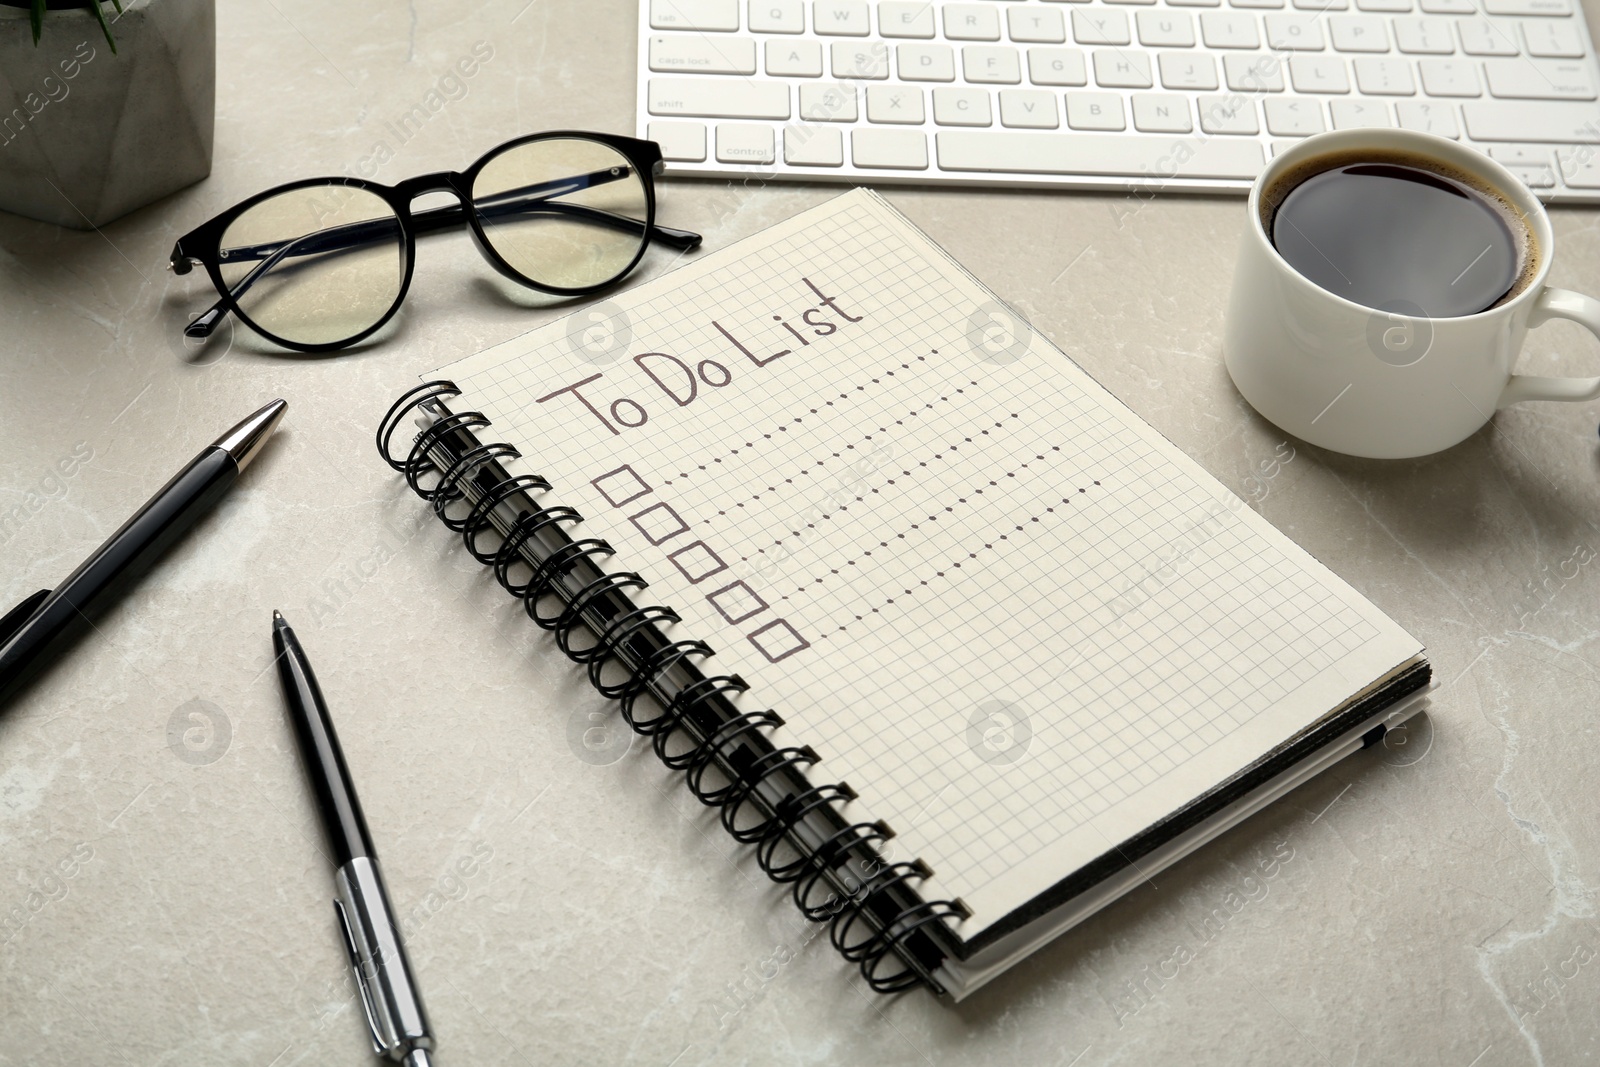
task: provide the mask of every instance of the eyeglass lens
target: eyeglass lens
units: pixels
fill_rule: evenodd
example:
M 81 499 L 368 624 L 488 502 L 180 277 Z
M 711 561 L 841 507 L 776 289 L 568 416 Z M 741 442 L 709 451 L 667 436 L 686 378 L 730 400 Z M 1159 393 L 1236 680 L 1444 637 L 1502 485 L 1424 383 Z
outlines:
M 598 142 L 575 138 L 550 138 L 511 147 L 485 163 L 472 186 L 473 205 L 486 240 L 512 268 L 537 284 L 566 290 L 600 286 L 619 277 L 633 265 L 646 241 L 647 189 L 643 177 L 617 150 Z
M 359 187 L 329 184 L 290 190 L 259 203 L 230 223 L 221 240 L 220 270 L 244 317 L 260 329 L 294 343 L 313 345 L 337 343 L 357 336 L 382 319 L 396 303 L 403 283 L 405 247 L 401 225 L 392 207 L 380 197 Z

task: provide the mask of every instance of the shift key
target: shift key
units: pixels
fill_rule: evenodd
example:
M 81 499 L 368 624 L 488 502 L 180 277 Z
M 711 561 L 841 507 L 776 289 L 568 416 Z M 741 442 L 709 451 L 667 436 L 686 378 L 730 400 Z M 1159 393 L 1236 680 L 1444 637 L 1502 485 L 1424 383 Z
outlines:
M 649 83 L 648 108 L 650 114 L 783 120 L 790 117 L 790 102 L 788 85 L 776 82 L 756 82 L 715 78 L 652 78 Z
M 1550 144 L 1600 143 L 1600 119 L 1593 105 L 1550 101 L 1533 107 L 1523 104 L 1487 102 L 1468 102 L 1461 108 L 1469 136 L 1476 141 L 1502 141 Z

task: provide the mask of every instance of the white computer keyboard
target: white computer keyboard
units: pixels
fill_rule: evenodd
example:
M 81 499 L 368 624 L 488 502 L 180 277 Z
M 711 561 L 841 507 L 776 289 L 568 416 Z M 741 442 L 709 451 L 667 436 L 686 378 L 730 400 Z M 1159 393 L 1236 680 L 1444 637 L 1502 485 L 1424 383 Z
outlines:
M 1546 201 L 1600 202 L 1600 66 L 1577 0 L 980 0 L 971 3 L 894 0 L 640 0 L 640 133 L 662 144 L 669 174 L 873 182 L 944 182 L 1102 189 L 1243 190 L 1274 152 L 1314 132 L 1357 126 L 1399 126 L 1461 139 L 1509 166 Z

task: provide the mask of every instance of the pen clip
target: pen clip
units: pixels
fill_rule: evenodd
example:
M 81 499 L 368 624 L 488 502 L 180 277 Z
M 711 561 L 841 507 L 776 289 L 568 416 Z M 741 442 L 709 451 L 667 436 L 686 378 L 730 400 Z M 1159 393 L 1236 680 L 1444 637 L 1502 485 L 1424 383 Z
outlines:
M 377 1008 L 360 952 L 342 902 L 336 898 L 333 902 L 342 932 L 371 1036 L 375 1054 L 385 1057 L 389 1051 L 383 1040 L 383 1036 L 377 1017 Z
M 26 623 L 35 613 L 39 607 L 53 590 L 45 589 L 30 595 L 0 619 L 0 646 L 4 645 L 16 633 L 21 630 Z

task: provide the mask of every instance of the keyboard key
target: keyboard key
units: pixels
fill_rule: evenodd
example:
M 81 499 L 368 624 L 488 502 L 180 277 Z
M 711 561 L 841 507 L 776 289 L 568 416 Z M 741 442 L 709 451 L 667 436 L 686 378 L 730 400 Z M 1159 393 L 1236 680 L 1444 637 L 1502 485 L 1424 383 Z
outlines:
M 899 38 L 932 39 L 935 35 L 935 21 L 933 4 L 925 2 L 904 2 L 900 0 L 882 0 L 878 9 L 880 34 L 885 37 Z
M 1192 18 L 1186 13 L 1162 10 L 1137 12 L 1136 21 L 1140 43 L 1147 47 L 1193 47 L 1196 41 Z
M 1298 13 L 1288 14 L 1268 14 L 1264 18 L 1267 47 L 1274 50 L 1321 51 L 1325 46 L 1320 16 Z
M 707 154 L 706 127 L 699 123 L 667 122 L 653 122 L 648 124 L 647 134 L 649 139 L 658 143 L 661 147 L 663 157 L 668 161 L 705 162 Z
M 852 160 L 857 167 L 914 170 L 927 170 L 929 163 L 926 138 L 920 131 L 858 128 L 851 132 Z
M 1334 100 L 1329 103 L 1333 129 L 1338 130 L 1356 128 L 1381 127 L 1389 127 L 1393 125 L 1386 105 L 1382 102 L 1361 100 Z
M 1475 97 L 1481 94 L 1477 72 L 1477 64 L 1469 61 L 1424 59 L 1417 63 L 1424 90 L 1429 96 L 1442 97 Z
M 965 80 L 971 83 L 992 84 L 1018 84 L 1021 80 L 1020 56 L 1015 48 L 1001 46 L 969 45 L 962 48 L 962 63 Z
M 1508 27 L 1503 27 L 1486 19 L 1457 19 L 1457 30 L 1463 51 L 1470 55 L 1487 56 L 1512 56 L 1519 53 L 1515 38 L 1508 32 Z
M 737 31 L 739 27 L 738 0 L 650 0 L 650 26 L 655 29 L 718 31 Z
M 1571 21 L 1530 20 L 1520 23 L 1527 54 L 1544 58 L 1581 58 L 1586 53 L 1576 25 Z
M 1402 13 L 1410 13 L 1413 9 L 1412 0 L 1356 0 L 1356 5 L 1359 10 L 1367 12 Z
M 1352 61 L 1358 90 L 1363 94 L 1386 96 L 1409 96 L 1415 93 L 1411 64 L 1403 60 L 1363 56 Z
M 1202 95 L 1196 99 L 1200 117 L 1200 124 L 1203 131 L 1212 134 L 1230 134 L 1253 135 L 1259 133 L 1259 128 L 1254 103 L 1251 99 L 1238 96 Z
M 1003 126 L 1015 128 L 1054 129 L 1060 127 L 1054 93 L 1043 90 L 1002 90 L 1000 94 L 1000 119 Z
M 1557 151 L 1557 157 L 1563 178 L 1568 186 L 1575 188 L 1600 189 L 1600 152 L 1588 146 L 1584 146 L 1576 149 L 1561 149 Z
M 1018 4 L 1007 8 L 1007 21 L 1009 36 L 1013 42 L 1026 43 L 1046 43 L 1055 44 L 1064 43 L 1066 39 L 1065 23 L 1061 11 L 1049 8 Z
M 790 117 L 789 90 L 786 84 L 714 78 L 652 78 L 649 82 L 647 107 L 650 114 L 785 120 Z
M 1503 141 L 1527 143 L 1600 144 L 1600 124 L 1595 120 L 1594 107 L 1578 103 L 1550 102 L 1533 109 L 1523 104 L 1493 102 L 1474 102 L 1461 105 L 1466 130 L 1474 140 Z
M 1348 0 L 1293 0 L 1293 7 L 1297 9 L 1322 13 L 1334 11 L 1343 11 L 1348 9 Z
M 751 32 L 797 34 L 804 31 L 804 14 L 801 0 L 748 0 L 748 27 Z
M 1330 39 L 1334 49 L 1343 52 L 1373 52 L 1380 53 L 1388 51 L 1388 37 L 1383 19 L 1374 17 L 1341 15 L 1328 18 Z M 1448 41 L 1448 30 L 1445 34 Z
M 799 166 L 838 167 L 843 165 L 842 133 L 838 128 L 791 125 L 784 127 L 784 157 L 787 164 Z
M 1487 150 L 1490 156 L 1509 170 L 1526 185 L 1533 189 L 1550 188 L 1555 185 L 1555 164 L 1552 151 L 1544 146 L 1512 145 L 1491 145 Z
M 1453 37 L 1448 20 L 1439 18 L 1397 18 L 1392 22 L 1397 46 L 1401 52 L 1413 54 L 1451 54 L 1455 50 Z
M 1274 98 L 1263 101 L 1268 131 L 1275 136 L 1306 136 L 1325 131 L 1320 102 L 1313 99 L 1291 98 Z
M 1222 0 L 1167 0 L 1166 6 L 1171 7 L 1215 7 L 1220 6 Z
M 1269 54 L 1229 54 L 1222 56 L 1227 87 L 1232 91 L 1254 93 L 1283 91 L 1285 87 L 1282 62 L 1277 56 Z
M 977 41 L 999 41 L 1001 34 L 998 10 L 991 5 L 968 3 L 944 4 L 943 15 L 945 38 L 952 40 Z
M 1570 0 L 1484 0 L 1483 8 L 1487 15 L 1537 16 L 1566 16 L 1572 14 L 1572 5 Z
M 1120 96 L 1114 94 L 1081 92 L 1066 93 L 1067 125 L 1076 130 L 1119 131 L 1125 129 L 1126 125 Z
M 1350 92 L 1344 60 L 1334 57 L 1296 55 L 1289 59 L 1290 78 L 1295 90 L 1302 93 L 1335 93 L 1340 94 Z
M 1231 12 L 1203 12 L 1200 17 L 1202 36 L 1205 46 L 1212 49 L 1223 48 L 1252 49 L 1259 46 L 1256 19 L 1250 15 Z
M 1158 0 L 1105 0 L 1103 2 L 1127 5 L 1154 5 Z
M 765 125 L 734 123 L 723 123 L 716 128 L 716 158 L 720 163 L 771 164 L 774 160 L 774 143 L 772 127 Z
M 1524 145 L 1489 145 L 1487 149 L 1488 156 L 1509 167 L 1528 167 L 1532 168 L 1552 166 L 1553 153 L 1548 147 Z
M 855 122 L 858 117 L 858 109 L 856 87 L 849 85 L 818 84 L 799 86 L 799 110 L 801 119 L 811 121 L 834 122 Z
M 1190 147 L 1190 153 L 1175 153 L 1169 141 L 1140 135 L 1086 134 L 1070 137 L 1047 137 L 1026 133 L 943 131 L 935 136 L 940 167 L 950 170 L 994 173 L 1075 174 L 1142 177 L 1153 173 L 1189 177 L 1252 179 L 1264 165 L 1260 145 L 1255 141 L 1221 138 L 1205 140 Z
M 1217 73 L 1214 58 L 1204 53 L 1162 52 L 1158 57 L 1162 86 L 1168 89 L 1215 91 L 1218 87 Z
M 651 37 L 649 41 L 649 69 L 656 72 L 706 74 L 754 74 L 756 69 L 755 40 L 747 38 L 714 38 L 685 34 Z
M 1109 88 L 1151 88 L 1152 84 L 1149 54 L 1143 52 L 1115 50 L 1097 50 L 1093 56 L 1096 82 L 1099 86 Z
M 1188 97 L 1172 94 L 1138 93 L 1131 97 L 1134 125 L 1137 130 L 1149 133 L 1189 133 L 1193 130 Z
M 888 124 L 922 124 L 925 120 L 922 90 L 912 87 L 891 85 L 867 87 L 867 118 L 869 122 Z
M 1256 9 L 1260 8 L 1275 9 L 1284 7 L 1283 0 L 1229 0 L 1229 6 L 1236 8 Z
M 1420 5 L 1423 12 L 1436 15 L 1453 14 L 1473 15 L 1477 13 L 1477 8 L 1473 0 L 1420 0 Z
M 1090 45 L 1124 45 L 1132 43 L 1126 14 L 1120 11 L 1097 9 L 1087 11 L 1075 9 L 1072 13 L 1073 35 L 1076 43 Z
M 1395 106 L 1400 127 L 1452 139 L 1459 139 L 1459 130 L 1453 105 L 1427 101 L 1400 101 Z
M 1535 60 L 1519 58 L 1503 60 L 1486 60 L 1483 65 L 1490 95 L 1501 98 L 1592 100 L 1596 98 L 1595 85 L 1589 76 L 1588 65 L 1582 62 L 1559 60 Z
M 830 45 L 832 77 L 867 80 L 887 80 L 889 73 L 889 55 L 887 46 L 879 42 L 859 44 L 841 42 Z
M 1086 65 L 1083 53 L 1075 49 L 1055 48 L 1035 48 L 1028 51 L 1029 79 L 1034 85 L 1057 86 L 1083 86 L 1087 84 Z
M 870 31 L 870 18 L 868 5 L 862 0 L 815 0 L 812 6 L 814 31 L 819 35 L 842 36 L 866 36 Z
M 765 44 L 766 73 L 773 76 L 820 77 L 823 72 L 823 57 L 822 46 L 815 41 L 793 40 L 768 40 Z
M 941 44 L 903 44 L 896 47 L 898 73 L 902 81 L 950 82 L 955 80 L 955 66 L 953 50 L 949 46 Z
M 952 126 L 989 126 L 992 122 L 990 95 L 986 90 L 965 88 L 938 88 L 933 90 L 934 120 L 936 124 Z

